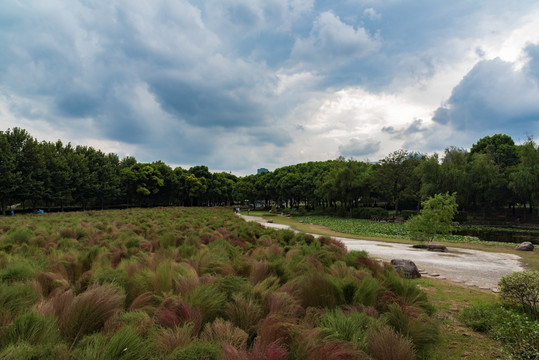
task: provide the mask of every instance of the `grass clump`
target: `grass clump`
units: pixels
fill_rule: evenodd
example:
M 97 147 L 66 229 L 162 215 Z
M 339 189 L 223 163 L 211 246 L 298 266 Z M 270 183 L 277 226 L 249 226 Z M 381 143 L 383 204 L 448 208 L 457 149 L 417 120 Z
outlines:
M 85 335 L 93 333 L 101 329 L 107 320 L 111 318 L 123 308 L 124 296 L 117 287 L 109 284 L 102 285 L 94 285 L 84 292 L 70 299 L 61 307 L 57 304 L 56 312 L 58 313 L 58 323 L 60 331 L 65 338 L 70 342 L 72 347 Z
M 221 355 L 222 350 L 220 345 L 204 341 L 195 341 L 183 347 L 178 348 L 168 356 L 167 355 L 166 360 L 191 360 L 196 359 L 215 360 L 219 360 Z

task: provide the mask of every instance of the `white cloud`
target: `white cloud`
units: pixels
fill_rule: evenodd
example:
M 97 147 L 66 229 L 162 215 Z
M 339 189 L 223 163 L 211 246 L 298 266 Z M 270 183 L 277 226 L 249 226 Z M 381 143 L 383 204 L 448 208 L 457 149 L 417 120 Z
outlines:
M 337 64 L 366 56 L 379 48 L 380 44 L 379 40 L 375 37 L 371 35 L 363 28 L 359 26 L 355 27 L 342 22 L 338 15 L 328 11 L 320 14 L 315 20 L 309 37 L 296 39 L 292 53 L 292 57 L 307 63 L 323 64 L 331 66 Z

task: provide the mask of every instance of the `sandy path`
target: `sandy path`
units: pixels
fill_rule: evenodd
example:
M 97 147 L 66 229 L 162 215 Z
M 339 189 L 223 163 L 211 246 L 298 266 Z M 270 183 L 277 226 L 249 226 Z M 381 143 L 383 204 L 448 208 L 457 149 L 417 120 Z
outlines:
M 476 286 L 482 289 L 489 289 L 493 291 L 498 291 L 497 286 L 499 279 L 503 276 L 512 272 L 525 270 L 520 263 L 518 255 L 503 253 L 497 253 L 468 249 L 453 248 L 449 247 L 447 253 L 432 252 L 413 248 L 408 244 L 391 243 L 378 241 L 349 239 L 350 238 L 335 237 L 344 243 L 349 250 L 366 250 L 370 255 L 387 261 L 398 258 L 412 260 L 420 269 L 423 275 L 435 277 L 465 284 L 469 286 Z M 270 223 L 259 217 L 241 215 L 246 221 L 256 221 L 267 227 L 279 229 L 286 229 L 290 227 L 284 225 Z

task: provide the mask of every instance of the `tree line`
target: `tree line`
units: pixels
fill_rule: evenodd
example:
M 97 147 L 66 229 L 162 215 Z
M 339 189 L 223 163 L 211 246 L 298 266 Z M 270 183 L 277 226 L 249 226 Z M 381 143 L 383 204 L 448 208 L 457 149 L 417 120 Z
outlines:
M 116 206 L 159 206 L 163 205 L 206 206 L 248 202 L 289 208 L 320 209 L 334 208 L 345 212 L 365 206 L 383 206 L 398 211 L 419 209 L 422 201 L 438 193 L 457 193 L 457 202 L 460 209 L 471 209 L 485 212 L 502 207 L 526 207 L 531 212 L 539 201 L 539 148 L 532 138 L 517 146 L 509 135 L 498 134 L 482 138 L 468 150 L 449 146 L 442 154 L 429 155 L 400 150 L 393 152 L 374 164 L 340 157 L 335 160 L 310 162 L 287 166 L 259 174 L 240 177 L 224 172 L 210 172 L 207 166 L 200 165 L 185 169 L 178 167 L 173 169 L 161 161 L 142 163 L 129 156 L 121 159 L 114 153 L 106 154 L 92 147 L 65 145 L 61 142 L 38 142 L 25 129 L 15 128 L 0 132 L 0 201 L 3 214 L 13 204 L 34 208 L 42 207 L 62 210 L 66 207 L 97 208 Z

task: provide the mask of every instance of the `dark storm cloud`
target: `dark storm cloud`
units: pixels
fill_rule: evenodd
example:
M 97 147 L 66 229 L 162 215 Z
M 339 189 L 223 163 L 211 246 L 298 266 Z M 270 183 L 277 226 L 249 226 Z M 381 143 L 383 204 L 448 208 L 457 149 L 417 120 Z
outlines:
M 46 0 L 3 0 L 0 12 L 0 96 L 8 101 L 6 107 L 17 117 L 48 123 L 73 136 L 88 131 L 93 138 L 136 144 L 137 153 L 148 161 L 162 159 L 172 163 L 193 161 L 207 164 L 234 163 L 234 153 L 223 148 L 249 149 L 250 154 L 261 148 L 260 157 L 268 156 L 267 147 L 280 149 L 270 156 L 275 157 L 296 139 L 284 129 L 299 123 L 307 128 L 311 119 L 297 110 L 311 99 L 350 87 L 359 87 L 371 92 L 384 91 L 402 77 L 414 82 L 430 78 L 438 71 L 440 62 L 449 63 L 457 57 L 447 39 L 482 35 L 490 30 L 475 24 L 501 13 L 509 24 L 535 3 L 524 0 L 512 6 L 513 12 L 504 12 L 506 2 L 495 0 L 488 2 L 455 1 L 441 6 L 433 1 L 403 2 L 284 0 L 188 0 L 137 2 L 126 0 Z M 521 71 L 514 71 L 510 65 L 497 60 L 480 62 L 454 91 L 447 103 L 436 112 L 435 121 L 464 129 L 506 124 L 509 120 L 528 125 L 537 113 L 536 96 L 531 79 L 538 81 L 538 46 L 530 45 L 527 50 L 531 60 Z M 352 139 L 338 149 L 344 156 L 370 155 L 380 149 L 380 142 Z M 404 129 L 387 127 L 383 131 L 395 136 L 422 133 L 423 123 L 415 122 Z M 309 136 L 308 131 L 297 131 L 296 136 Z
M 497 59 L 481 61 L 471 70 L 453 90 L 450 98 L 444 105 L 435 111 L 433 119 L 437 123 L 450 126 L 459 131 L 469 131 L 481 133 L 486 130 L 499 131 L 516 136 L 523 136 L 525 132 L 537 130 L 539 115 L 539 91 L 538 84 L 534 79 L 533 70 L 537 63 L 537 52 L 529 51 L 530 59 L 528 65 L 521 70 L 515 70 L 514 64 Z

